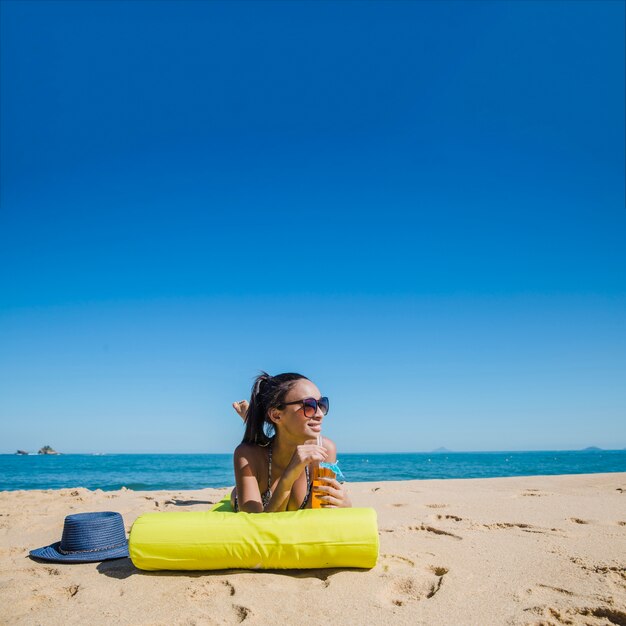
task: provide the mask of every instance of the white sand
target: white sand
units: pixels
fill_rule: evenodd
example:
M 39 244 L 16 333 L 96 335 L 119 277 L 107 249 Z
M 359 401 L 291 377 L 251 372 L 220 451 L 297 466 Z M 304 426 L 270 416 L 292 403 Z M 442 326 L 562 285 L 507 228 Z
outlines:
M 508 624 L 553 624 L 626 625 L 626 473 L 588 475 L 489 479 L 356 483 L 350 486 L 354 506 L 372 506 L 378 511 L 381 551 L 377 566 L 369 571 L 345 570 L 173 572 L 148 573 L 136 570 L 128 558 L 92 564 L 59 565 L 36 562 L 28 558 L 28 550 L 60 540 L 64 517 L 70 513 L 103 510 L 120 511 L 128 528 L 139 514 L 150 511 L 204 510 L 225 495 L 227 489 L 171 492 L 91 491 L 81 488 L 50 491 L 0 492 L 0 623 L 5 624 L 279 624 L 429 624 L 489 625 Z

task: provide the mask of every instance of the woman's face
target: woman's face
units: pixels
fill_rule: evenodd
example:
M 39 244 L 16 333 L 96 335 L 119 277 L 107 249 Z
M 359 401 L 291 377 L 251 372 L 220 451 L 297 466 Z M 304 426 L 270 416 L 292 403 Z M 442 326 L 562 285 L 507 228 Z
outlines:
M 302 441 L 317 439 L 321 432 L 323 415 L 319 406 L 314 416 L 309 418 L 304 415 L 303 405 L 301 403 L 284 405 L 281 410 L 274 409 L 274 416 L 278 418 L 273 420 L 276 427 L 283 430 L 293 438 Z M 315 384 L 308 380 L 301 379 L 296 382 L 283 399 L 285 403 L 294 402 L 307 398 L 313 398 L 317 400 L 321 397 L 321 393 Z

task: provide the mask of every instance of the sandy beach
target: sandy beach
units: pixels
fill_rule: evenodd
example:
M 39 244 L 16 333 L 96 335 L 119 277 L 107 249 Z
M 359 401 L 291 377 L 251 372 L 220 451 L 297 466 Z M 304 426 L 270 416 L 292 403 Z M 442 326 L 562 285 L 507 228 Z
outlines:
M 0 492 L 0 595 L 2 624 L 270 624 L 529 624 L 626 625 L 626 473 L 592 475 L 359 483 L 349 486 L 354 505 L 374 507 L 378 514 L 381 553 L 376 567 L 368 571 L 347 570 L 167 572 L 141 572 L 127 559 L 72 565 L 37 562 L 30 559 L 27 551 L 59 540 L 66 514 L 110 509 L 122 513 L 128 530 L 139 514 L 157 511 L 205 510 L 224 496 L 226 489 L 169 492 L 91 491 L 81 488 L 59 490 Z

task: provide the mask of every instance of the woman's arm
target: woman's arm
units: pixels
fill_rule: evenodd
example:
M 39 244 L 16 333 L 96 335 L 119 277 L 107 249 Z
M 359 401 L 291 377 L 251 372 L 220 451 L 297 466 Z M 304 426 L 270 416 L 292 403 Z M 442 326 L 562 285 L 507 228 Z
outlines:
M 293 486 L 298 477 L 301 475 L 307 465 L 327 460 L 328 456 L 327 452 L 325 448 L 314 443 L 309 443 L 297 446 L 290 462 L 280 479 L 265 510 L 267 512 L 271 512 L 286 511 L 288 506 Z
M 272 496 L 265 509 L 265 512 L 277 512 L 286 511 L 289 501 L 294 483 L 297 477 L 294 478 L 293 475 L 284 474 L 280 479 L 274 491 L 273 491 Z
M 253 513 L 286 511 L 294 483 L 304 470 L 305 466 L 311 463 L 327 460 L 327 453 L 324 448 L 314 444 L 305 444 L 297 447 L 288 466 L 285 470 L 272 494 L 270 501 L 264 510 L 261 496 L 258 477 L 260 468 L 264 467 L 261 457 L 263 453 L 261 448 L 247 444 L 240 444 L 234 451 L 234 465 L 239 511 Z
M 247 444 L 241 444 L 234 450 L 234 467 L 236 483 L 237 498 L 240 511 L 250 513 L 258 513 L 263 512 L 263 506 L 257 476 L 256 468 L 259 466 L 256 458 L 257 452 L 254 447 Z

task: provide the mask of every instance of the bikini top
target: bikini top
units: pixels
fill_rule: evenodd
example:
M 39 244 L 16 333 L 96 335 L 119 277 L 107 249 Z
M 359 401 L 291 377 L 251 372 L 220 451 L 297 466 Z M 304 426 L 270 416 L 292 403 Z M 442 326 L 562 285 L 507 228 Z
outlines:
M 271 445 L 268 449 L 268 488 L 261 496 L 263 507 L 264 510 L 271 500 L 272 494 L 271 488 L 272 482 L 272 478 L 271 474 L 272 468 L 272 449 Z M 311 491 L 311 484 L 308 466 L 305 466 L 305 471 L 307 487 L 307 491 L 304 500 L 298 509 L 303 509 L 306 507 Z

